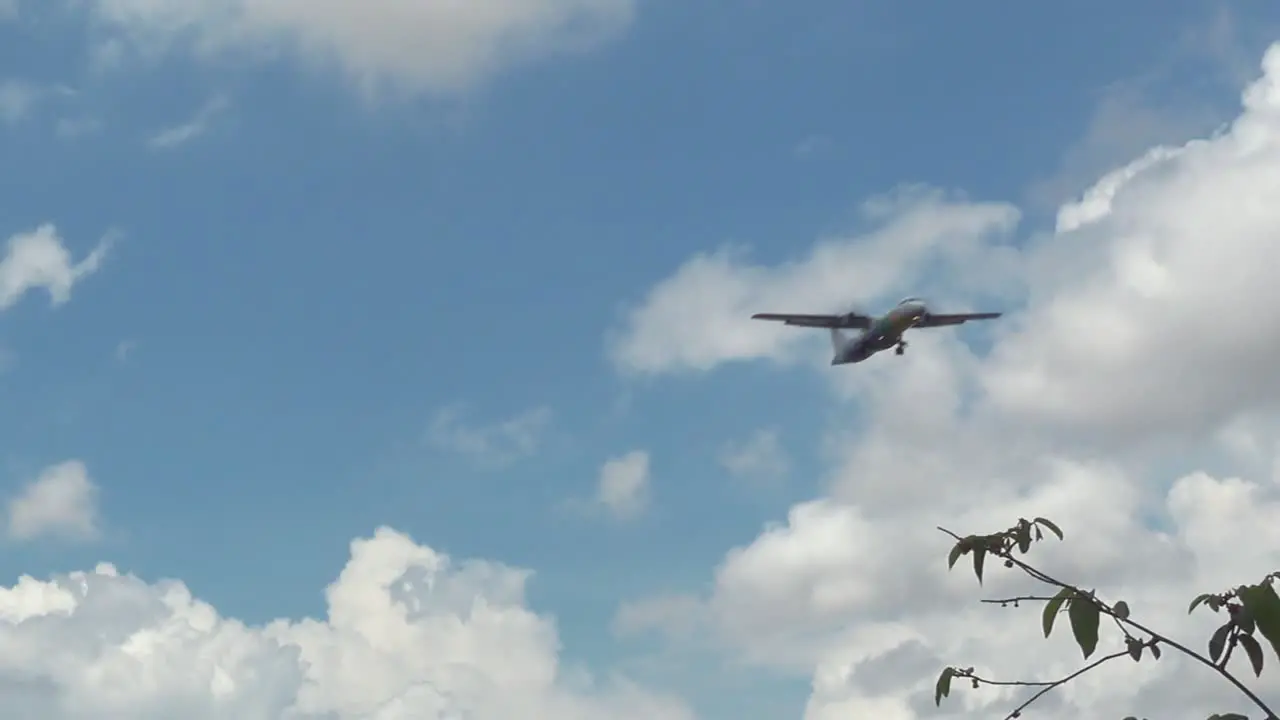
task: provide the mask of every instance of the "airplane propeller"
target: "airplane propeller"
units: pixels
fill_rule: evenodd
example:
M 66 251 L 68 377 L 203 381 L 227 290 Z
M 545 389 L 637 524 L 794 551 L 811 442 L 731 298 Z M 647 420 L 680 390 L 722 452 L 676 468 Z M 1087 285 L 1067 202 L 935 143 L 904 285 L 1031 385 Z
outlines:
M 874 315 L 861 306 L 860 303 L 852 302 L 846 304 L 841 308 L 836 309 L 832 314 L 838 315 L 842 317 L 845 317 L 851 314 L 869 317 L 874 317 Z

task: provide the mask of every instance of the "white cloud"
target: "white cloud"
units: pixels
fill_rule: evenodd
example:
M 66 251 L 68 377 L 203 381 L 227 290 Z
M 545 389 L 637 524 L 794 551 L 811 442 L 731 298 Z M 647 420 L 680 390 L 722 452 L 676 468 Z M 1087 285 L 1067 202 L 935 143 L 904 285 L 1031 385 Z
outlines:
M 32 117 L 38 107 L 48 105 L 52 102 L 65 101 L 75 97 L 78 93 L 75 89 L 59 83 L 40 84 L 21 79 L 9 78 L 0 81 L 0 124 L 16 125 Z M 54 133 L 60 137 L 73 137 L 95 131 L 100 128 L 100 120 L 84 117 L 76 119 L 59 119 L 54 125 Z M 4 21 L 2 6 L 0 8 L 0 22 Z
M 1026 309 L 991 326 L 1000 338 L 980 374 L 984 400 L 995 412 L 1120 440 L 1143 428 L 1159 427 L 1194 433 L 1243 409 L 1270 409 L 1280 400 L 1280 376 L 1265 370 L 1280 353 L 1280 302 L 1270 269 L 1280 264 L 1280 246 L 1270 241 L 1280 227 L 1280 205 L 1271 201 L 1280 190 L 1280 49 L 1265 58 L 1268 74 L 1247 90 L 1244 113 L 1223 133 L 1176 148 L 1157 148 L 1106 176 L 1077 202 L 1061 208 L 1056 232 L 1019 252 L 991 242 L 981 233 L 1008 228 L 1018 214 L 1006 206 L 944 203 L 935 196 L 917 197 L 887 218 L 885 227 L 853 241 L 822 241 L 806 260 L 773 268 L 746 265 L 727 253 L 696 257 L 659 285 L 632 315 L 613 352 L 622 370 L 657 372 L 709 368 L 731 359 L 785 358 L 791 345 L 820 334 L 750 321 L 750 313 L 759 310 L 827 312 L 852 295 L 859 301 L 884 294 L 889 285 L 903 291 L 932 270 L 931 288 L 967 282 L 971 291 L 988 282 L 1004 290 L 1031 288 Z M 853 378 L 874 375 L 884 363 L 872 362 L 845 374 Z M 946 343 L 948 332 L 917 333 L 917 343 Z M 1002 272 L 971 273 L 995 261 Z
M 1186 602 L 1198 592 L 1234 586 L 1274 569 L 1280 538 L 1273 519 L 1280 511 L 1280 484 L 1274 474 L 1253 482 L 1191 473 L 1166 486 L 1142 463 L 1089 461 L 1056 456 L 1052 438 L 1028 439 L 948 406 L 941 414 L 922 399 L 896 416 L 886 408 L 897 399 L 892 392 L 871 400 L 872 430 L 857 437 L 830 480 L 830 496 L 796 505 L 783 523 L 771 525 L 754 541 L 728 552 L 713 574 L 712 589 L 698 601 L 677 595 L 630 603 L 619 610 L 614 629 L 632 635 L 651 627 L 682 643 L 703 632 L 737 662 L 814 675 L 814 690 L 804 717 L 823 720 L 874 707 L 905 719 L 932 717 L 932 681 L 945 663 L 978 666 L 987 676 L 1032 680 L 1063 675 L 1079 666 L 1079 653 L 1064 636 L 1042 641 L 1036 608 L 1006 609 L 977 605 L 978 598 L 1017 595 L 1032 588 L 993 562 L 980 589 L 965 564 L 948 574 L 944 560 L 950 541 L 932 528 L 941 523 L 961 532 L 998 530 L 1021 516 L 1048 515 L 1066 528 L 1067 542 L 1038 545 L 1031 559 L 1057 576 L 1097 588 L 1110 599 L 1126 599 L 1147 622 L 1182 639 L 1206 639 L 1213 628 L 1210 618 L 1185 615 Z M 1037 714 L 1049 719 L 1136 713 L 1159 717 L 1186 704 L 1196 712 L 1244 709 L 1198 668 L 1168 655 L 1160 663 L 1090 679 Z M 938 714 L 944 717 L 984 717 L 1011 707 L 1009 694 L 965 689 Z M 895 384 L 907 387 L 925 378 L 914 365 Z M 907 417 L 916 416 L 927 432 L 913 432 Z M 1160 694 L 1167 687 L 1190 689 L 1175 697 Z M 1153 516 L 1161 518 L 1161 531 L 1146 523 Z M 1119 640 L 1111 637 L 1102 648 L 1108 653 Z
M 1085 135 L 1064 153 L 1062 164 L 1056 173 L 1033 186 L 1030 193 L 1033 200 L 1050 208 L 1077 193 L 1100 173 L 1152 146 L 1179 142 L 1212 129 L 1221 120 L 1207 107 L 1163 108 L 1153 106 L 1142 91 L 1128 84 L 1120 84 L 1107 90 L 1089 122 Z
M 462 422 L 462 409 L 458 406 L 449 406 L 438 411 L 428 430 L 428 440 L 437 447 L 465 455 L 482 466 L 493 468 L 504 467 L 522 458 L 533 455 L 538 449 L 552 421 L 552 411 L 545 407 L 534 408 L 508 419 L 485 426 L 473 426 Z
M 1081 137 L 1064 150 L 1058 170 L 1030 187 L 1029 200 L 1042 209 L 1050 210 L 1088 186 L 1098 175 L 1153 146 L 1174 144 L 1208 133 L 1224 121 L 1230 108 L 1223 108 L 1220 97 L 1234 92 L 1257 76 L 1257 58 L 1280 28 L 1260 16 L 1253 17 L 1243 33 L 1230 4 L 1210 2 L 1201 8 L 1205 13 L 1186 25 L 1178 41 L 1139 74 L 1112 83 L 1100 90 L 1098 101 Z M 1189 64 L 1195 66 L 1196 82 L 1186 82 Z
M 40 89 L 34 85 L 20 80 L 9 79 L 0 81 L 0 122 L 14 124 L 26 118 L 34 107 L 41 95 Z
M 933 710 L 932 683 L 944 663 L 976 666 L 985 676 L 1031 680 L 1060 677 L 1083 664 L 1067 632 L 1042 640 L 1037 608 L 1003 609 L 975 602 L 1033 589 L 1018 573 L 993 565 L 980 589 L 965 566 L 946 572 L 947 539 L 932 529 L 941 523 L 963 533 L 1000 530 L 1021 516 L 1045 515 L 1064 526 L 1068 540 L 1039 545 L 1030 558 L 1045 570 L 1129 603 L 1145 622 L 1201 648 L 1216 624 L 1211 614 L 1185 614 L 1192 596 L 1260 579 L 1280 558 L 1280 379 L 1280 286 L 1271 280 L 1280 229 L 1280 61 L 1279 44 L 1266 55 L 1263 78 L 1246 90 L 1241 117 L 1218 135 L 1177 148 L 1155 151 L 1103 179 L 1080 203 L 1062 209 L 1057 231 L 1032 239 L 1008 265 L 1020 273 L 1006 285 L 1028 287 L 1025 309 L 998 323 L 992 350 L 977 355 L 954 333 L 920 331 L 907 355 L 845 369 L 822 368 L 839 390 L 855 395 L 864 414 L 857 429 L 832 432 L 838 461 L 826 479 L 826 495 L 792 508 L 786 519 L 725 556 L 699 603 L 665 597 L 628 605 L 617 620 L 619 628 L 664 627 L 702 617 L 704 629 L 737 660 L 813 674 L 813 689 L 804 717 L 818 720 L 867 714 L 885 718 L 984 717 L 1012 708 L 1025 692 L 958 689 L 940 711 Z M 745 329 L 723 329 L 728 309 L 785 287 L 792 304 L 814 307 L 813 288 L 826 288 L 827 265 L 804 261 L 769 269 L 722 262 L 715 273 L 683 269 L 656 290 L 621 343 L 654 372 L 781 354 L 777 340 L 745 339 Z M 1037 718 L 1198 716 L 1252 710 L 1216 676 L 1168 651 L 1158 663 L 1123 662 L 1052 694 Z M 667 322 L 713 334 L 692 352 L 679 348 L 695 337 L 660 333 Z M 905 253 L 883 274 L 921 276 L 922 254 Z M 968 256 L 978 260 L 995 251 L 975 237 Z M 846 250 L 870 254 L 875 240 Z M 951 262 L 934 268 L 957 273 L 963 264 Z M 1111 635 L 1102 652 L 1124 647 Z
M 693 714 L 677 699 L 654 694 L 618 676 L 601 683 L 559 663 L 555 622 L 528 609 L 524 595 L 530 572 L 484 561 L 455 564 L 448 557 L 386 528 L 351 544 L 351 558 L 336 581 L 326 589 L 327 618 L 278 621 L 257 628 L 223 616 L 175 580 L 150 584 L 107 565 L 42 581 L 23 575 L 14 586 L 0 589 L 0 671 L 10 683 L 0 695 L 0 715 L 63 720 L 97 718 L 233 718 L 237 720 L 326 719 L 425 720 L 539 718 L 571 720 L 689 720 Z
M 152 135 L 147 141 L 147 145 L 154 150 L 167 150 L 174 149 L 200 137 L 206 133 L 215 117 L 227 108 L 230 102 L 223 96 L 215 96 L 199 108 L 191 119 L 181 124 L 166 128 Z
M 957 289 L 977 291 L 1002 285 L 1015 270 L 1016 250 L 985 242 L 992 237 L 1004 237 L 1019 221 L 1018 209 L 1002 203 L 969 203 L 923 188 L 910 188 L 867 202 L 862 209 L 864 219 L 882 226 L 859 236 L 822 240 L 805 259 L 775 269 L 749 264 L 742 249 L 724 248 L 710 254 L 700 254 L 683 265 L 672 277 L 658 284 L 640 306 L 631 311 L 609 350 L 616 365 L 627 373 L 655 373 L 676 370 L 707 370 L 729 360 L 768 358 L 778 360 L 793 358 L 797 345 L 816 335 L 749 319 L 754 312 L 836 312 L 855 304 L 879 302 L 892 295 L 918 292 L 925 270 L 940 266 L 948 271 L 955 288 L 937 288 L 936 296 Z
M 466 90 L 516 64 L 558 54 L 588 50 L 628 26 L 634 10 L 634 0 L 492 0 L 482 3 L 459 3 L 446 0 L 366 0 L 357 4 L 344 0 L 72 0 L 89 8 L 103 31 L 103 54 L 117 59 L 129 48 L 145 55 L 158 55 L 179 45 L 204 58 L 296 55 L 316 67 L 337 69 L 367 91 L 387 87 L 410 92 L 454 93 Z
M 48 467 L 17 496 L 9 501 L 7 511 L 8 518 L 7 529 L 11 539 L 25 541 L 44 536 L 50 536 L 80 540 L 95 539 L 99 533 L 97 500 L 98 489 L 89 476 L 86 466 L 78 460 L 71 460 Z
M 744 441 L 727 443 L 721 452 L 719 460 L 721 465 L 736 478 L 760 480 L 774 480 L 785 476 L 788 471 L 788 457 L 781 444 L 778 431 L 772 428 L 765 428 L 757 431 Z
M 648 507 L 650 496 L 650 457 L 648 452 L 636 450 L 605 461 L 600 470 L 596 495 L 597 504 L 615 517 L 621 519 L 628 519 L 636 517 Z
M 667 631 L 670 640 L 677 641 L 691 637 L 699 630 L 698 624 L 705 619 L 704 607 L 700 599 L 689 595 L 668 594 L 624 602 L 619 608 L 612 623 L 612 631 L 619 636 L 631 636 L 653 629 Z
M 1280 398 L 1280 382 L 1268 368 L 1280 354 L 1280 299 L 1270 268 L 1280 261 L 1280 247 L 1272 241 L 1280 227 L 1280 207 L 1270 200 L 1280 189 L 1280 46 L 1266 55 L 1266 75 L 1245 92 L 1243 114 L 1222 135 L 1141 160 L 1116 175 L 1103 203 L 1085 195 L 1094 210 L 1065 225 L 1053 243 L 1088 253 L 1091 263 L 1069 278 L 1058 279 L 1053 292 L 1033 299 L 1020 324 L 1025 329 L 998 348 L 986 383 L 993 402 L 1006 411 L 1092 433 L 1128 435 L 1156 427 L 1195 433 L 1247 408 L 1271 409 Z
M 97 271 L 110 245 L 110 238 L 103 240 L 81 261 L 73 262 L 56 229 L 52 224 L 42 224 L 32 231 L 11 236 L 8 241 L 5 256 L 0 261 L 0 310 L 8 309 L 18 302 L 28 290 L 42 288 L 48 292 L 55 306 L 67 302 L 76 283 Z

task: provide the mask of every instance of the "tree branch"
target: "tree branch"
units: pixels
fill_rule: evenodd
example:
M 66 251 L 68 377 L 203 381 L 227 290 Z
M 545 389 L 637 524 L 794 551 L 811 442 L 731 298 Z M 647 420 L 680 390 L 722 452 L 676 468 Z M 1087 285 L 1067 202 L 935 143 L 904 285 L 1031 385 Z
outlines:
M 994 599 L 983 599 L 979 602 L 986 604 L 998 604 L 1004 607 L 1010 604 L 1017 604 L 1021 602 L 1027 602 L 1038 601 L 1047 602 L 1055 599 L 1051 596 L 1044 596 L 1028 595 Z M 1133 636 L 1113 612 L 1105 612 L 1113 621 L 1125 638 L 1132 638 Z M 1099 601 L 1097 601 L 1100 607 L 1105 609 L 1105 605 Z
M 990 604 L 999 604 L 1004 605 L 1012 603 L 1031 601 L 1048 601 L 1054 598 L 1051 596 L 1039 596 L 1030 595 L 1026 596 L 1018 596 L 1006 598 L 992 599 L 984 599 L 980 600 L 981 603 Z
M 1266 713 L 1267 720 L 1280 720 L 1273 710 L 1246 686 L 1225 669 L 1225 664 L 1220 666 L 1201 654 L 1131 619 L 1118 617 L 1110 606 L 1094 597 L 1093 599 L 1101 611 L 1116 620 L 1118 624 L 1126 625 L 1146 634 L 1155 642 L 1172 647 L 1220 675 L 1234 686 L 1260 709 Z M 1064 583 L 1016 558 L 1007 549 L 994 553 L 1035 579 L 1058 588 L 1065 588 L 1079 593 L 1083 592 L 1080 588 Z M 942 530 L 951 536 L 955 534 Z
M 1063 582 L 1014 557 L 1011 531 L 1005 533 L 980 537 L 997 541 L 987 545 L 987 552 L 1003 559 L 1007 566 L 1016 567 L 1029 576 L 1045 584 L 1088 596 L 1101 612 L 1112 618 L 1127 638 L 1132 638 L 1126 626 L 1146 634 L 1150 639 L 1143 643 L 1149 646 L 1163 644 L 1173 648 L 1222 676 L 1266 714 L 1266 720 L 1280 720 L 1274 711 L 1246 686 L 1225 669 L 1225 659 L 1221 666 L 1187 647 L 1127 617 L 1119 617 L 1111 606 L 1077 587 Z M 1127 650 L 1117 655 L 1108 656 L 1084 668 L 1060 682 L 1047 686 L 1007 718 L 1016 718 L 1022 709 L 1051 689 L 1116 656 L 1127 654 Z M 1006 603 L 1021 600 L 1038 600 L 1047 601 L 1052 598 L 1036 596 L 1023 596 L 986 602 Z M 938 525 L 937 529 L 960 543 L 966 539 Z
M 964 539 L 955 533 L 947 529 L 940 526 L 936 526 L 936 529 L 948 535 L 959 542 Z
M 1255 694 L 1222 666 L 1217 665 L 1208 658 L 1189 648 L 1129 618 L 1118 618 L 1111 607 L 1095 598 L 1096 603 L 1102 612 L 1114 618 L 1121 623 L 1147 634 L 1153 641 L 1170 646 L 1217 673 L 1233 685 L 1260 709 L 1266 713 L 1267 720 L 1277 720 L 1275 712 Z M 1015 558 L 1006 553 L 1001 556 L 1010 561 L 1017 567 L 1030 575 L 1047 583 L 1062 588 L 1068 588 L 1080 593 L 1079 588 L 1065 584 Z
M 1021 716 L 1021 712 L 1050 691 L 1067 683 L 1095 668 L 1107 662 L 1128 655 L 1127 650 L 1104 656 L 1066 676 L 1058 680 L 1050 682 L 1009 682 L 991 681 L 972 675 L 960 675 L 972 679 L 982 684 L 1004 686 L 1039 686 L 1041 689 L 1030 697 L 1006 716 L 1004 720 L 1014 720 Z

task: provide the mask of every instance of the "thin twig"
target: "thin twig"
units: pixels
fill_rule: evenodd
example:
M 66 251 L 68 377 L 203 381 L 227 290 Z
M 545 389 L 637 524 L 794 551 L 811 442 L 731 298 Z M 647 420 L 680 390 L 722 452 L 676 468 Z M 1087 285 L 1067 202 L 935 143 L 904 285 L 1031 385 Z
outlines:
M 1055 598 L 1051 596 L 1019 596 L 1006 598 L 992 599 L 984 599 L 980 600 L 981 603 L 990 604 L 999 604 L 1003 605 L 1013 603 L 1033 601 L 1049 601 Z
M 1005 720 L 1013 720 L 1020 717 L 1022 711 L 1028 707 L 1041 697 L 1055 688 L 1065 684 L 1104 663 L 1128 655 L 1127 650 L 1110 654 L 1102 657 L 1059 680 L 1045 685 L 1037 692 L 1030 697 L 1006 716 Z
M 1232 632 L 1226 649 L 1219 663 L 1219 667 L 1225 669 L 1238 642 L 1238 636 Z
M 1049 596 L 1041 596 L 1029 595 L 1027 596 L 1021 596 L 993 599 L 983 599 L 979 602 L 986 604 L 998 604 L 1003 607 L 1009 604 L 1017 604 L 1021 602 L 1029 602 L 1040 601 L 1047 602 L 1056 598 Z M 1107 612 L 1108 616 L 1112 619 L 1116 626 L 1121 632 L 1125 638 L 1133 638 L 1133 636 L 1122 623 L 1117 615 L 1112 612 Z M 1099 601 L 1096 601 L 1101 606 L 1105 605 Z
M 936 526 L 936 529 L 950 536 L 957 541 L 964 539 L 955 533 L 940 526 Z

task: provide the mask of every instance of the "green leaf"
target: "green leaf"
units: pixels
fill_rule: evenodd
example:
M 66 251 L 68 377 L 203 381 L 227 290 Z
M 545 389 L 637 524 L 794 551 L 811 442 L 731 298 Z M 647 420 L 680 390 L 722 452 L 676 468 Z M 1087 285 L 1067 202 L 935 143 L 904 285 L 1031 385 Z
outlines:
M 1251 612 L 1246 605 L 1238 611 L 1233 618 L 1234 623 L 1244 635 L 1253 635 L 1256 628 L 1256 624 Z
M 1229 621 L 1217 629 L 1209 640 L 1208 647 L 1210 658 L 1213 662 L 1217 662 L 1223 652 L 1228 635 L 1233 626 Z
M 976 576 L 981 586 L 983 579 L 983 571 L 986 552 L 987 548 L 980 546 L 974 549 L 973 558 L 973 567 Z
M 1260 677 L 1264 663 L 1264 657 L 1262 649 L 1257 640 L 1252 635 L 1240 635 L 1238 639 L 1240 645 L 1246 652 L 1256 676 Z
M 951 681 L 955 673 L 954 668 L 948 667 L 943 670 L 938 679 L 935 688 L 935 705 L 940 706 L 941 698 L 949 696 Z
M 1086 660 L 1092 655 L 1097 648 L 1100 617 L 1100 612 L 1098 607 L 1090 597 L 1078 592 L 1072 597 L 1068 612 L 1073 634 Z
M 1043 526 L 1055 534 L 1059 540 L 1063 539 L 1064 535 L 1060 528 L 1053 522 L 1043 517 L 1038 517 L 1033 520 L 1034 523 Z
M 1129 607 L 1125 601 L 1117 601 L 1113 607 L 1113 611 L 1116 617 L 1121 620 L 1127 619 L 1130 615 L 1130 611 Z
M 1255 625 L 1258 632 L 1269 642 L 1278 658 L 1280 658 L 1280 599 L 1271 583 L 1263 584 L 1246 588 L 1240 599 Z
M 1131 638 L 1126 639 L 1127 650 L 1131 658 L 1136 662 L 1140 661 L 1143 648 L 1143 644 L 1138 640 Z
M 1225 714 L 1214 714 L 1207 720 L 1250 720 L 1247 716 L 1235 713 L 1229 713 Z
M 1020 519 L 1017 534 L 1017 545 L 1020 553 L 1024 554 L 1028 552 L 1032 541 L 1031 530 L 1031 524 L 1024 519 Z
M 1055 621 L 1064 601 L 1071 595 L 1072 590 L 1068 588 L 1062 588 L 1052 599 L 1047 602 L 1042 614 L 1042 626 L 1045 638 L 1049 637 Z
M 950 551 L 948 558 L 948 568 L 951 569 L 962 555 L 968 550 L 967 543 L 963 540 L 957 542 Z
M 1208 600 L 1213 596 L 1209 594 L 1201 594 L 1194 599 L 1190 604 L 1188 610 L 1188 615 L 1192 612 L 1202 603 Z
M 1161 656 L 1161 652 L 1160 648 L 1158 644 L 1152 644 L 1150 647 L 1150 651 L 1153 657 L 1157 660 L 1159 660 Z

